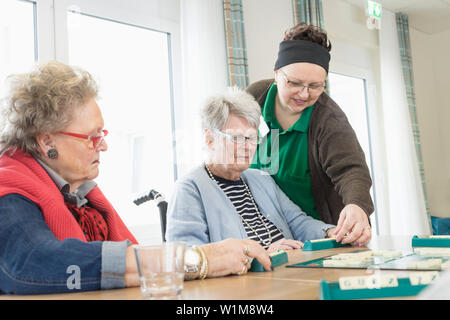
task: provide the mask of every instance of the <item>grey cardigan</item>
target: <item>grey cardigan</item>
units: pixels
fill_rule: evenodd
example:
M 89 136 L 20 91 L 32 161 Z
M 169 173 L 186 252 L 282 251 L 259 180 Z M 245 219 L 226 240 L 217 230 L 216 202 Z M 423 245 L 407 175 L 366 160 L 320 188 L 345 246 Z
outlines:
M 190 245 L 196 245 L 219 241 L 229 238 L 236 238 L 243 239 L 248 238 L 243 224 L 232 203 L 216 183 L 210 178 L 202 165 L 195 169 L 184 177 L 176 182 L 174 192 L 168 206 L 167 235 L 167 241 L 182 241 Z M 246 169 L 241 176 L 248 186 L 262 214 L 278 228 L 285 238 L 303 241 L 322 238 L 326 237 L 326 230 L 335 226 L 329 225 L 308 216 L 295 204 L 287 197 L 270 176 L 257 169 Z
M 326 93 L 322 93 L 313 109 L 308 130 L 308 161 L 310 169 L 312 192 L 320 219 L 327 223 L 337 224 L 341 210 L 348 204 L 355 204 L 362 208 L 368 216 L 375 210 L 370 194 L 372 182 L 363 151 L 357 139 L 355 132 L 349 123 L 345 114 L 340 108 Z M 245 90 L 255 97 L 256 101 L 263 107 L 270 87 L 274 79 L 256 81 Z

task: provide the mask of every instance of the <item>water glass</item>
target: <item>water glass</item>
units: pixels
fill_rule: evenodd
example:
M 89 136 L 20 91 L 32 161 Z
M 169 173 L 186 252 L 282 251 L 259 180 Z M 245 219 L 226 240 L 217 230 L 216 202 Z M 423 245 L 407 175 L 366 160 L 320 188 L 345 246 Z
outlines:
M 141 290 L 143 298 L 152 300 L 157 299 L 181 299 L 184 280 L 184 263 L 185 243 L 166 242 L 159 245 L 135 245 L 134 248 L 138 268 Z

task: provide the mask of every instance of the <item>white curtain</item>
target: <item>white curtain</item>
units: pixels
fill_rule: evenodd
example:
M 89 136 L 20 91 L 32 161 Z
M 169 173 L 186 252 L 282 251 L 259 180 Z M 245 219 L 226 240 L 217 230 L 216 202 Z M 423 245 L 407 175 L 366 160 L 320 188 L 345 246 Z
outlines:
M 385 130 L 387 166 L 386 178 L 389 197 L 387 211 L 378 212 L 379 235 L 429 235 L 431 232 L 426 210 L 417 158 L 414 143 L 409 111 L 403 78 L 398 39 L 395 14 L 387 10 L 383 10 L 383 18 L 379 35 L 380 61 L 384 130 Z
M 223 0 L 181 0 L 181 37 L 183 72 L 183 128 L 177 132 L 178 160 L 178 169 L 179 177 L 195 166 L 199 165 L 203 159 L 202 149 L 203 145 L 203 137 L 199 115 L 199 111 L 203 101 L 209 96 L 225 91 L 227 84 L 227 74 L 223 12 Z

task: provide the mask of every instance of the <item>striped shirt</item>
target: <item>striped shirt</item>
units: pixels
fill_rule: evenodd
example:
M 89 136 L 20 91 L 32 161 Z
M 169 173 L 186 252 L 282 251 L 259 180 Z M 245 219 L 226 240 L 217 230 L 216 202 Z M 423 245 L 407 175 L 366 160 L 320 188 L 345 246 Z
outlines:
M 256 241 L 266 249 L 270 246 L 269 239 L 269 231 L 272 238 L 272 243 L 283 238 L 283 236 L 276 226 L 265 217 L 257 212 L 255 205 L 246 189 L 244 182 L 240 179 L 236 181 L 228 180 L 212 174 L 219 186 L 234 206 L 237 212 L 241 218 L 246 232 L 249 238 Z

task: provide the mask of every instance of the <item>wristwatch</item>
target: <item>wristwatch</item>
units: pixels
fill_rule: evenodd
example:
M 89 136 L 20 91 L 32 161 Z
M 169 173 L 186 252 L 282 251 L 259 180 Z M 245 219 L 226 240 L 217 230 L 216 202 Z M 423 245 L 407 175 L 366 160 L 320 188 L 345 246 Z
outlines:
M 198 278 L 200 274 L 201 268 L 201 257 L 198 251 L 194 248 L 187 248 L 185 252 L 184 261 L 185 280 L 193 280 Z

